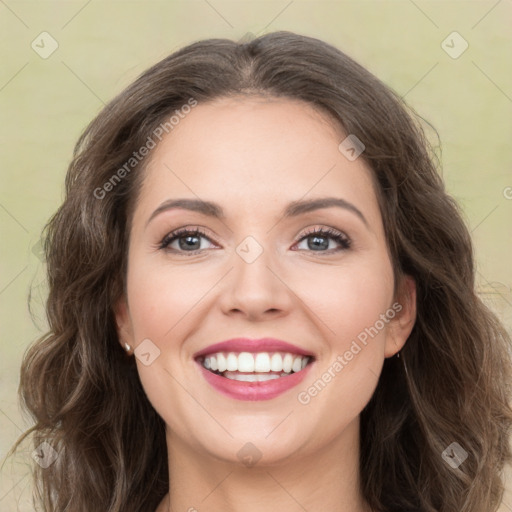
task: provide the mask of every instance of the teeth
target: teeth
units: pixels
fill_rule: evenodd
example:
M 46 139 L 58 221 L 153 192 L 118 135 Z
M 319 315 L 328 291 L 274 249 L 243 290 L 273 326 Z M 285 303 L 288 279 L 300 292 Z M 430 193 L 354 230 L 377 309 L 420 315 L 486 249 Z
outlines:
M 230 379 L 234 380 L 250 382 L 257 382 L 266 381 L 270 380 L 277 379 L 286 374 L 281 375 L 273 374 L 263 375 L 265 374 L 257 374 L 251 373 L 253 374 L 234 373 L 226 372 L 223 376 Z
M 254 371 L 257 372 L 269 372 L 270 370 L 270 358 L 268 353 L 258 353 L 254 359 Z
M 219 372 L 223 372 L 226 371 L 227 367 L 227 362 L 225 357 L 224 354 L 220 353 L 218 354 L 217 355 L 217 364 L 218 368 L 217 368 Z
M 238 357 L 238 371 L 243 372 L 254 372 L 254 367 L 255 363 L 254 359 L 253 354 L 246 352 L 241 352 Z
M 289 353 L 270 353 L 266 352 L 256 353 L 242 352 L 238 354 L 232 352 L 228 353 L 220 353 L 212 354 L 204 358 L 202 363 L 205 368 L 214 371 L 230 373 L 231 372 L 251 373 L 256 372 L 262 373 L 277 372 L 284 372 L 284 375 L 301 371 L 308 363 L 310 359 L 308 356 L 302 356 Z M 242 380 L 237 373 L 235 377 L 227 377 Z M 274 375 L 264 377 L 278 378 L 280 376 Z
M 293 372 L 297 372 L 301 370 L 302 368 L 302 357 L 298 356 L 294 358 L 294 359 L 292 367 Z
M 292 354 L 287 353 L 284 358 L 282 364 L 283 368 L 282 368 L 284 372 L 290 373 L 292 370 L 293 358 Z
M 227 357 L 227 370 L 230 371 L 236 371 L 238 368 L 238 360 L 237 356 L 233 353 L 229 353 Z
M 276 353 L 272 355 L 272 357 L 270 361 L 270 370 L 273 371 L 282 371 L 283 369 L 283 361 L 281 355 Z

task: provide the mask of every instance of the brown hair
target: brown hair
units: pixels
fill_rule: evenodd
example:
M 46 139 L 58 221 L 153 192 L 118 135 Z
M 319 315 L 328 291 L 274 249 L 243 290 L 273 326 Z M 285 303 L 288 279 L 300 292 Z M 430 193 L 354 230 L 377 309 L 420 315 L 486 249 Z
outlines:
M 276 32 L 242 43 L 221 39 L 202 40 L 179 50 L 146 71 L 101 111 L 80 137 L 67 173 L 65 201 L 44 229 L 49 291 L 46 308 L 50 331 L 26 350 L 21 368 L 20 395 L 23 406 L 35 420 L 35 425 L 22 435 L 13 448 L 32 432 L 34 447 L 46 440 L 60 455 L 47 470 L 35 465 L 36 496 L 50 512 L 95 510 L 133 512 L 154 510 L 168 490 L 168 469 L 164 423 L 148 401 L 138 377 L 135 361 L 127 357 L 118 343 L 113 305 L 125 291 L 128 234 L 146 159 L 134 165 L 100 198 L 93 192 L 103 187 L 171 114 L 193 98 L 200 103 L 227 96 L 248 93 L 302 100 L 333 116 L 347 134 L 355 134 L 366 146 L 362 156 L 373 170 L 384 225 L 397 282 L 407 273 L 417 284 L 417 321 L 400 357 L 407 367 L 396 358 L 386 359 L 376 391 L 361 414 L 361 472 L 363 496 L 378 511 L 466 512 L 496 511 L 503 493 L 502 469 L 511 458 L 508 437 L 512 423 L 510 339 L 500 322 L 476 295 L 473 250 L 468 230 L 453 199 L 446 192 L 436 169 L 434 153 L 422 129 L 398 95 L 344 53 L 320 40 L 287 32 Z M 441 454 L 454 441 L 468 453 L 468 458 L 456 470 L 446 463 Z

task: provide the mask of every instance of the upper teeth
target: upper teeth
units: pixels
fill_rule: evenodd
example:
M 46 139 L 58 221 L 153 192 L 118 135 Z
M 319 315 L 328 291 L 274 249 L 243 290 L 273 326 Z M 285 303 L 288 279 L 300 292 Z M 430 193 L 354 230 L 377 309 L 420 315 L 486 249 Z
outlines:
M 231 352 L 229 353 L 219 353 L 211 354 L 205 357 L 202 363 L 205 368 L 215 371 L 223 372 L 228 371 L 251 372 L 270 372 L 270 371 L 291 373 L 292 372 L 298 372 L 306 366 L 310 358 L 306 356 L 295 355 L 290 353 L 267 353 L 269 352 L 253 353 L 246 352 L 236 353 Z

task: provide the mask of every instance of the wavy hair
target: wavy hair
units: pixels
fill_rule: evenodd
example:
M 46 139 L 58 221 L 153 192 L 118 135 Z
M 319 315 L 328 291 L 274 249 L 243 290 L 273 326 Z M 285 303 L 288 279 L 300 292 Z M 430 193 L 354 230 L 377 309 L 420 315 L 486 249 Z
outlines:
M 287 32 L 274 32 L 242 43 L 220 38 L 205 40 L 188 45 L 152 66 L 102 109 L 79 138 L 67 172 L 65 201 L 44 228 L 49 293 L 45 307 L 50 331 L 27 348 L 22 361 L 19 391 L 21 405 L 36 422 L 19 438 L 10 453 L 30 434 L 35 447 L 46 440 L 58 453 L 58 458 L 46 470 L 34 464 L 34 500 L 50 512 L 128 512 L 153 511 L 168 491 L 168 469 L 164 422 L 149 402 L 139 380 L 135 361 L 124 353 L 118 341 L 113 305 L 125 293 L 128 238 L 134 209 L 148 157 L 134 163 L 118 181 L 109 181 L 172 113 L 193 98 L 200 103 L 244 93 L 301 100 L 332 116 L 346 133 L 356 135 L 366 146 L 362 156 L 372 169 L 396 282 L 406 275 L 414 277 L 417 287 L 417 320 L 400 358 L 386 359 L 374 395 L 361 413 L 360 464 L 363 497 L 378 512 L 491 512 L 497 510 L 504 491 L 503 466 L 511 460 L 509 437 L 512 423 L 510 335 L 475 293 L 475 267 L 472 243 L 460 209 L 446 191 L 438 171 L 439 162 L 415 112 L 395 92 L 343 52 L 318 39 Z M 442 453 L 455 441 L 469 454 L 459 468 L 451 468 Z

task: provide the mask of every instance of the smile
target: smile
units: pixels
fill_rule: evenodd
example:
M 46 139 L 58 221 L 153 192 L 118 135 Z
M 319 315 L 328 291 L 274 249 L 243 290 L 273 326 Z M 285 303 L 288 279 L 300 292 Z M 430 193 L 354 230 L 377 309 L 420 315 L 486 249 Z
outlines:
M 232 399 L 248 401 L 270 400 L 299 385 L 306 376 L 313 365 L 314 358 L 288 353 L 243 353 L 216 353 L 196 360 L 197 366 L 206 382 L 217 391 Z
M 211 372 L 226 378 L 239 381 L 250 382 L 261 382 L 278 379 L 299 372 L 306 367 L 311 360 L 311 357 L 290 353 L 275 352 L 271 353 L 267 352 L 260 352 L 256 353 L 244 352 L 239 353 L 231 352 L 227 353 L 219 352 L 199 359 L 204 368 Z
M 266 400 L 274 398 L 296 386 L 304 379 L 311 368 L 315 359 L 312 353 L 303 348 L 282 340 L 271 338 L 252 339 L 248 338 L 232 338 L 203 348 L 193 356 L 199 371 L 206 382 L 216 391 L 232 399 L 249 401 Z

